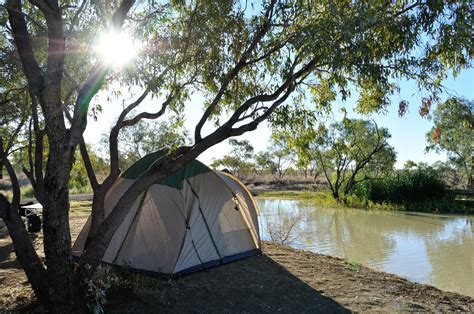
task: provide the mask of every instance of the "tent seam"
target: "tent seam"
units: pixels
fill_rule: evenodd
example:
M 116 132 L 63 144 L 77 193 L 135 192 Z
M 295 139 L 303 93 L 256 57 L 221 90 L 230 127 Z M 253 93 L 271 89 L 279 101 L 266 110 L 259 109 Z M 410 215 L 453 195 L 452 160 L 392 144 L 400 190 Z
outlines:
M 122 242 L 112 262 L 115 264 L 120 253 L 129 234 L 131 229 L 135 223 L 138 216 L 141 211 L 147 192 L 148 194 L 148 188 L 144 193 L 144 194 L 141 200 L 140 201 L 139 205 L 132 221 L 130 224 L 130 226 L 128 229 L 123 241 Z
M 192 186 L 188 178 L 186 178 L 186 180 L 191 189 L 191 191 L 196 198 L 198 202 L 198 208 L 200 212 L 202 218 L 204 222 L 209 235 L 211 239 L 213 245 L 217 254 L 218 255 L 220 260 L 222 260 L 222 256 L 219 251 L 216 244 L 211 232 L 207 221 L 204 215 L 201 205 L 200 199 L 197 193 Z

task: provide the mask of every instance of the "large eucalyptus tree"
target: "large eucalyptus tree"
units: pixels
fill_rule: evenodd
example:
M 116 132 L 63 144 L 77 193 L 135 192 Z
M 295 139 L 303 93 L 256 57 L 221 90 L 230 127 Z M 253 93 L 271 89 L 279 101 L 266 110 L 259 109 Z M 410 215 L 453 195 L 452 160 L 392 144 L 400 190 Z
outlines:
M 449 70 L 456 72 L 471 65 L 472 48 L 471 21 L 472 4 L 468 1 L 373 1 L 370 5 L 362 1 L 344 1 L 270 0 L 257 3 L 246 1 L 153 1 L 138 3 L 132 0 L 98 1 L 76 0 L 7 0 L 0 8 L 0 19 L 3 42 L 1 53 L 20 66 L 22 79 L 15 88 L 23 88 L 31 117 L 31 163 L 27 173 L 38 200 L 43 204 L 44 262 L 38 257 L 17 214 L 20 198 L 18 183 L 6 149 L 2 149 L 1 164 L 5 165 L 13 184 L 13 200 L 0 195 L 0 215 L 6 223 L 18 257 L 39 300 L 47 309 L 57 312 L 76 312 L 85 310 L 83 279 L 91 276 L 99 264 L 111 238 L 137 196 L 154 182 L 167 176 L 217 143 L 255 129 L 278 108 L 290 102 L 286 112 L 292 115 L 310 94 L 321 104 L 330 105 L 336 94 L 347 95 L 350 88 L 360 88 L 360 109 L 370 112 L 388 105 L 388 95 L 397 91 L 392 78 L 416 79 L 420 88 L 436 95 Z M 202 108 L 202 114 L 193 132 L 194 143 L 174 148 L 159 160 L 126 191 L 108 216 L 104 218 L 104 197 L 120 174 L 117 139 L 121 130 L 144 119 L 158 119 L 170 110 L 186 114 L 189 105 Z M 110 171 L 104 182 L 98 181 L 90 164 L 83 136 L 89 114 L 95 107 L 94 96 L 101 90 L 127 86 L 140 95 L 135 101 L 125 106 L 109 135 Z M 85 253 L 77 265 L 72 261 L 69 222 L 68 183 L 77 145 L 81 151 L 94 192 L 92 231 Z M 125 30 L 144 43 L 133 64 L 120 70 L 94 48 L 95 37 L 100 33 L 117 34 Z M 134 113 L 148 96 L 155 96 L 156 111 Z M 48 140 L 47 163 L 42 164 L 42 139 Z M 202 103 L 192 102 L 194 93 L 201 93 Z M 14 101 L 1 102 L 2 108 L 16 105 Z M 10 71 L 8 64 L 2 63 L 2 73 Z M 0 91 L 3 95 L 11 87 L 1 86 Z
M 448 154 L 449 161 L 453 163 L 465 179 L 465 188 L 474 190 L 474 184 L 473 180 L 474 174 L 474 101 L 453 97 L 442 103 L 438 104 L 432 115 L 434 127 L 425 135 L 429 146 L 425 147 L 427 151 L 433 150 L 437 152 L 445 150 Z

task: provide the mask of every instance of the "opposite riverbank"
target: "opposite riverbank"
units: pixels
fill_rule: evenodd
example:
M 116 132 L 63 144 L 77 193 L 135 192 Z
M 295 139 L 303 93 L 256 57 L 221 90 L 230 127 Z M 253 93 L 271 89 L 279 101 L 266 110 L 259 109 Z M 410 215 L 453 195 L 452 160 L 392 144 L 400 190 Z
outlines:
M 301 200 L 309 202 L 315 205 L 330 207 L 345 207 L 362 209 L 385 210 L 410 211 L 406 210 L 405 206 L 396 204 L 385 203 L 381 204 L 363 200 L 351 195 L 347 198 L 346 203 L 336 201 L 332 196 L 329 190 L 326 189 L 312 190 L 312 185 L 305 188 L 302 184 L 296 189 L 291 185 L 287 187 L 280 184 L 278 189 L 271 189 L 270 186 L 258 187 L 250 186 L 251 193 L 255 196 L 270 198 Z M 432 211 L 429 205 L 433 206 L 433 202 L 428 202 L 415 206 L 420 209 L 414 211 L 437 214 L 459 214 L 474 215 L 474 195 L 466 195 L 468 196 L 457 197 L 451 202 L 444 204 L 435 204 L 438 209 Z
M 273 312 L 308 312 L 381 311 L 385 312 L 408 311 L 452 312 L 457 311 L 474 312 L 474 299 L 460 294 L 442 291 L 431 286 L 413 283 L 394 275 L 376 271 L 360 265 L 347 262 L 341 259 L 264 242 L 264 256 L 257 256 L 197 273 L 171 281 L 164 281 L 156 278 L 128 272 L 114 273 L 119 278 L 107 294 L 106 312 Z M 0 222 L 0 309 L 5 310 L 13 310 L 26 311 L 39 310 L 25 276 L 16 259 L 12 244 L 5 227 Z M 71 214 L 71 225 L 72 239 L 76 238 L 89 214 L 90 202 L 74 202 Z M 42 256 L 42 234 L 32 235 L 37 251 Z

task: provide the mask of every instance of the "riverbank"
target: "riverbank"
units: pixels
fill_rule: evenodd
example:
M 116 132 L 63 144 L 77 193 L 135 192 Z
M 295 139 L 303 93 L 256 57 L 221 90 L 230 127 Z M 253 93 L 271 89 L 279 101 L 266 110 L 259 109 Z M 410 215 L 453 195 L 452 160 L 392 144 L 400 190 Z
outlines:
M 364 209 L 383 210 L 388 210 L 407 211 L 402 205 L 390 204 L 382 204 L 362 201 L 354 196 L 349 196 L 346 205 L 336 201 L 328 190 L 320 190 L 316 191 L 300 189 L 298 190 L 294 190 L 290 188 L 288 189 L 271 190 L 265 189 L 261 190 L 257 189 L 252 189 L 253 195 L 261 197 L 297 200 L 303 200 L 311 203 L 315 205 L 330 207 L 344 207 Z M 420 212 L 423 212 L 437 214 L 459 214 L 474 215 L 474 197 L 469 196 L 458 200 L 454 200 L 445 210 L 437 211 L 430 211 L 429 208 L 430 204 L 419 204 Z
M 106 312 L 244 312 L 313 312 L 376 311 L 391 312 L 395 311 L 470 312 L 474 311 L 474 299 L 454 293 L 442 291 L 430 286 L 413 283 L 396 276 L 372 270 L 363 266 L 332 257 L 265 242 L 263 247 L 264 255 L 253 257 L 170 281 L 163 281 L 155 278 L 128 272 L 116 274 L 119 279 L 114 287 L 110 289 L 107 296 L 108 302 L 105 308 Z M 39 310 L 33 298 L 31 289 L 21 268 L 16 260 L 11 241 L 4 226 L 0 224 L 0 308 L 4 310 Z M 71 232 L 74 240 L 87 218 L 90 202 L 79 202 L 74 205 L 71 215 Z M 42 256 L 42 235 L 34 235 L 35 245 Z

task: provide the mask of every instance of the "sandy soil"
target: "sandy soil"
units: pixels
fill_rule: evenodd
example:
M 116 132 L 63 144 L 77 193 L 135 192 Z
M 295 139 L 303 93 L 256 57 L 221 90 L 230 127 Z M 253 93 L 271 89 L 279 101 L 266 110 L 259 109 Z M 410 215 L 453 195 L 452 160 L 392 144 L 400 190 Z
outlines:
M 351 265 L 340 259 L 273 244 L 264 243 L 265 254 L 193 274 L 171 281 L 166 281 L 134 273 L 117 272 L 121 279 L 119 284 L 109 290 L 106 312 L 275 312 L 314 312 L 381 311 L 385 312 L 406 311 L 453 312 L 451 311 L 474 312 L 474 299 L 454 293 L 445 292 L 430 286 L 412 283 L 399 277 L 370 269 L 359 265 Z M 10 240 L 3 225 L 0 224 L 0 310 L 15 310 L 24 311 L 39 310 L 25 276 L 17 263 Z M 86 213 L 79 211 L 74 214 L 71 220 L 72 238 L 76 237 L 86 219 Z M 41 246 L 42 236 L 33 236 L 37 247 Z

